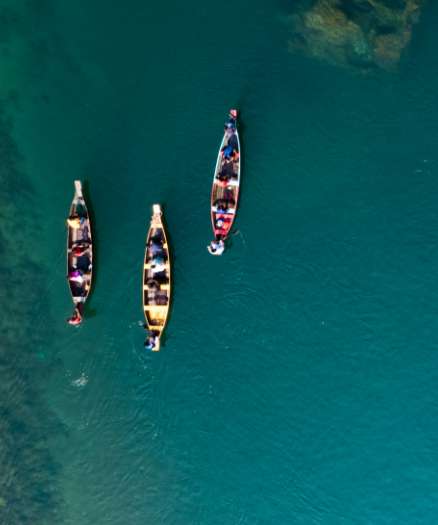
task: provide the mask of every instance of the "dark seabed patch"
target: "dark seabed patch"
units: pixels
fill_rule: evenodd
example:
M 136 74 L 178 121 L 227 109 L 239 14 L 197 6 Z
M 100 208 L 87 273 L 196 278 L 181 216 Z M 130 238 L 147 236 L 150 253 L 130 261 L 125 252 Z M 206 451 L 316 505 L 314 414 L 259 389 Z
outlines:
M 397 73 L 356 74 L 287 52 L 289 33 L 274 2 L 239 0 L 229 7 L 191 0 L 172 6 L 138 0 L 112 4 L 102 0 L 51 2 L 34 0 L 8 11 L 1 67 L 5 70 L 3 131 L 2 256 L 3 311 L 2 383 L 1 525 L 237 525 L 370 525 L 434 523 L 437 515 L 436 428 L 438 260 L 437 173 L 438 114 L 436 110 L 438 5 L 426 7 Z M 153 202 L 162 202 L 174 261 L 172 312 L 162 352 L 151 355 L 143 351 L 141 276 L 145 238 Z M 65 222 L 75 177 L 88 180 L 88 203 L 95 213 L 98 244 L 98 278 L 85 322 L 76 330 L 64 323 L 72 307 L 65 279 Z M 235 103 L 242 112 L 242 195 L 232 245 L 222 258 L 210 258 L 205 248 L 212 235 L 209 210 L 212 174 L 227 111 Z
M 53 332 L 49 333 L 50 313 L 45 282 L 47 271 L 37 254 L 41 239 L 43 214 L 35 188 L 26 173 L 26 164 L 14 136 L 14 119 L 20 107 L 22 73 L 27 59 L 34 53 L 31 23 L 37 10 L 41 9 L 46 2 L 3 3 L 0 9 L 0 67 L 3 79 L 0 97 L 0 287 L 2 314 L 0 320 L 0 522 L 4 525 L 38 525 L 59 522 L 61 497 L 57 488 L 59 468 L 50 451 L 49 438 L 56 438 L 63 430 L 44 398 L 44 387 L 51 373 L 51 368 L 48 348 L 53 339 Z
M 2 297 L 0 363 L 0 523 L 7 525 L 17 525 L 46 523 L 58 513 L 59 500 L 56 485 L 58 470 L 49 450 L 48 435 L 61 430 L 44 400 L 42 390 L 50 370 L 45 361 L 44 349 L 50 336 L 46 328 L 50 313 L 43 299 L 47 294 L 44 285 L 44 269 L 39 261 L 32 255 L 35 251 L 40 233 L 36 224 L 41 217 L 33 191 L 21 168 L 22 162 L 11 132 L 11 121 L 2 111 L 0 118 L 0 182 L 1 186 L 0 271 L 0 288 Z M 34 210 L 34 223 L 23 219 L 23 210 L 30 207 Z

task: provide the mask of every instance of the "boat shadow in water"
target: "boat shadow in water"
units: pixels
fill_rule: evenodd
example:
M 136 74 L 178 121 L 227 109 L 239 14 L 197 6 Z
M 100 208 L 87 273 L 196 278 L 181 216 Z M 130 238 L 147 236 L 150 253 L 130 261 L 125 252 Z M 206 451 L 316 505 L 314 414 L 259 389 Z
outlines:
M 94 209 L 92 195 L 90 191 L 89 180 L 84 176 L 82 185 L 84 198 L 87 206 L 91 227 L 92 244 L 93 254 L 93 265 L 92 270 L 93 272 L 91 289 L 84 307 L 84 319 L 91 318 L 97 316 L 97 310 L 92 306 L 94 293 L 98 282 L 98 274 L 99 276 L 98 267 L 99 261 L 98 257 L 99 253 L 99 244 L 98 231 Z

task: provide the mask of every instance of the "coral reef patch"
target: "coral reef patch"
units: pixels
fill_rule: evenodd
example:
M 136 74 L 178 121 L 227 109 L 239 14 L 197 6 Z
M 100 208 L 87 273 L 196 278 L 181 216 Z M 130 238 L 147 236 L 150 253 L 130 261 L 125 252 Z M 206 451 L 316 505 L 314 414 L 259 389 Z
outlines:
M 414 25 L 418 22 L 424 0 L 320 0 L 304 1 L 296 3 L 289 18 L 291 33 L 289 48 L 291 52 L 300 52 L 310 57 L 326 61 L 332 64 L 367 71 L 377 68 L 391 71 L 396 69 L 400 61 L 403 51 L 410 42 Z

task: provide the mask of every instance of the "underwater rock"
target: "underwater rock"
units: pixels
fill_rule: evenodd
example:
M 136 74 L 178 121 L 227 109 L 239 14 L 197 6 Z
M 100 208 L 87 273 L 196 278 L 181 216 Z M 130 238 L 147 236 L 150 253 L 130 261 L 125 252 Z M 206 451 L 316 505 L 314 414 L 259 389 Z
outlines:
M 311 2 L 303 0 L 296 4 L 289 20 L 292 33 L 289 43 L 289 49 L 293 52 L 300 52 L 308 56 L 326 61 L 332 64 L 366 71 L 375 68 L 390 70 L 396 69 L 403 51 L 411 40 L 413 26 L 418 20 L 423 0 L 315 0 Z

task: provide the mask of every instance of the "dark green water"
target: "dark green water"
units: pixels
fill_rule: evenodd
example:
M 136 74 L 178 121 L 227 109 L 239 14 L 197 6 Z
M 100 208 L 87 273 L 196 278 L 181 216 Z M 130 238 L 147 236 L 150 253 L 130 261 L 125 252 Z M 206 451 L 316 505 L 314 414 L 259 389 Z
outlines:
M 437 428 L 438 261 L 438 109 L 437 6 L 430 2 L 397 75 L 357 76 L 288 54 L 285 3 L 240 0 L 223 4 L 198 3 L 153 4 L 132 0 L 115 7 L 101 1 L 0 1 L 1 103 L 0 107 L 1 249 L 0 271 L 2 302 L 0 369 L 0 525 L 122 525 L 435 524 L 438 510 Z M 153 202 L 163 203 L 174 256 L 173 309 L 162 353 L 145 355 L 142 347 L 141 270 L 145 234 Z M 221 258 L 211 258 L 204 247 L 211 238 L 209 211 L 210 186 L 225 113 L 233 105 L 240 107 L 243 160 L 241 205 L 231 249 Z M 64 323 L 72 308 L 65 280 L 65 223 L 75 178 L 85 179 L 95 221 L 97 277 L 86 324 L 75 330 Z

